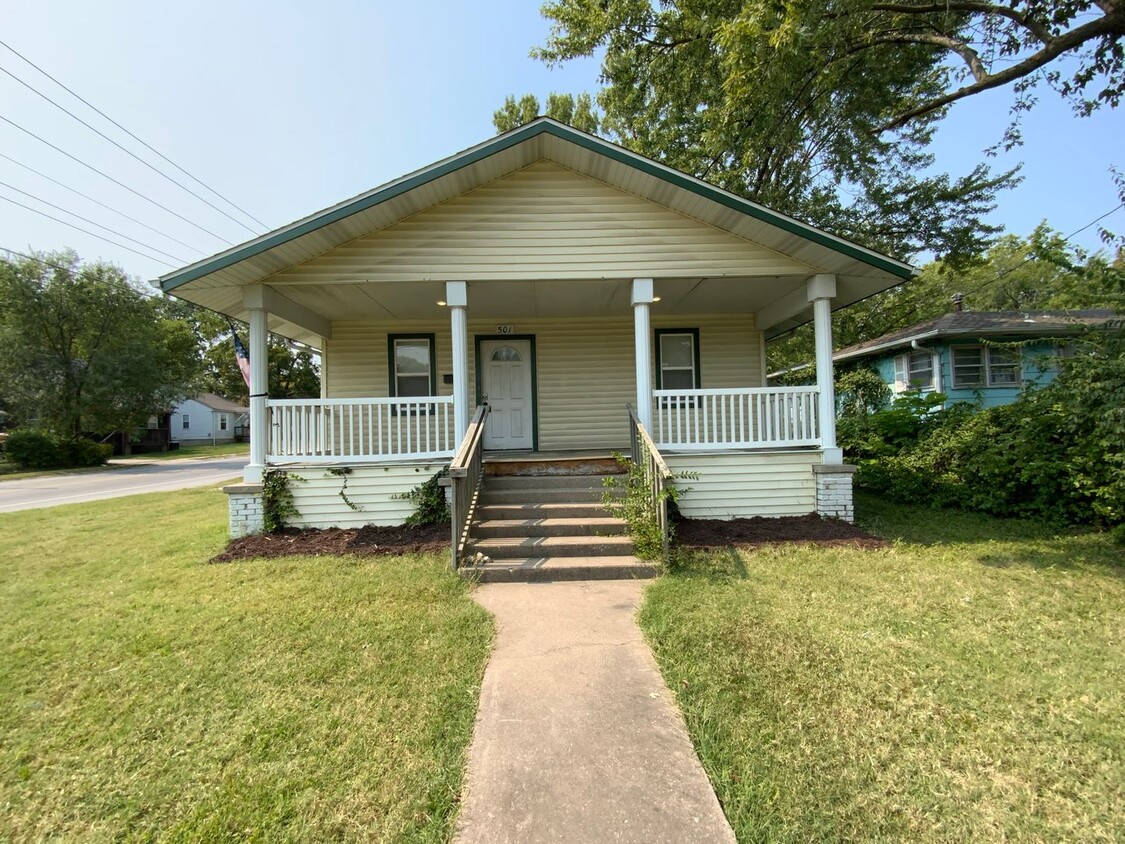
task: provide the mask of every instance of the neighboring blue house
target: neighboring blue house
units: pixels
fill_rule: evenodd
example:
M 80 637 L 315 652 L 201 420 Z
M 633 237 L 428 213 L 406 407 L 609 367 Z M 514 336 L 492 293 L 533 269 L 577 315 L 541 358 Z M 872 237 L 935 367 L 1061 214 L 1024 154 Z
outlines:
M 896 395 L 914 389 L 924 392 L 939 392 L 947 395 L 947 405 L 957 402 L 972 402 L 988 408 L 1012 402 L 1027 386 L 1042 386 L 1053 380 L 1058 370 L 1058 358 L 1072 352 L 1068 339 L 1121 317 L 1109 309 L 1064 311 L 1035 311 L 955 312 L 842 349 L 832 356 L 837 366 L 861 363 L 874 367 Z

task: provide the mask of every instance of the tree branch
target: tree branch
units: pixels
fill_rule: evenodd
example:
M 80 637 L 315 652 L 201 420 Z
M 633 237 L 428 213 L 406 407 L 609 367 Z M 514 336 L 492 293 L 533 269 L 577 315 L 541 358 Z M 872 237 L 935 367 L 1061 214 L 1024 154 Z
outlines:
M 971 0 L 952 0 L 948 3 L 935 3 L 924 5 L 917 5 L 906 3 L 876 3 L 871 6 L 872 11 L 913 15 L 947 12 L 966 12 L 975 14 L 1003 16 L 1018 24 L 1029 31 L 1041 42 L 1047 44 L 1053 36 L 1050 31 L 1041 23 L 1030 16 L 1022 14 L 1014 9 L 1006 6 Z

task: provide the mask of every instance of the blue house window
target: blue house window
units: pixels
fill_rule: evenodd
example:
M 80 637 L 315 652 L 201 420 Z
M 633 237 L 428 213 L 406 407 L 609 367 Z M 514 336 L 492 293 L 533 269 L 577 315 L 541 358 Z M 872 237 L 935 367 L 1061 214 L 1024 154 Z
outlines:
M 929 351 L 917 351 L 895 357 L 895 373 L 896 391 L 913 390 L 934 390 L 934 357 Z
M 1018 354 L 1011 351 L 994 347 L 976 346 L 960 346 L 952 348 L 953 386 L 959 388 L 1018 386 L 1020 382 L 1020 363 Z

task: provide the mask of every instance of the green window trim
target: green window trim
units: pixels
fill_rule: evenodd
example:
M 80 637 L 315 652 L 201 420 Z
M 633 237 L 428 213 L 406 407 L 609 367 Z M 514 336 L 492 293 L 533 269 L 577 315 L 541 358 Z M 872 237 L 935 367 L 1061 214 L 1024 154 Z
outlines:
M 435 333 L 405 333 L 401 334 L 388 334 L 388 397 L 398 397 L 398 377 L 396 344 L 400 341 L 426 341 L 429 351 L 429 383 L 428 396 L 437 396 L 436 337 Z M 434 412 L 432 404 L 426 412 Z M 408 398 L 424 398 L 411 396 Z
M 698 328 L 660 328 L 654 330 L 655 362 L 655 373 L 656 389 L 663 389 L 663 373 L 662 348 L 661 339 L 666 336 L 683 335 L 690 335 L 692 339 L 693 361 L 693 379 L 694 389 L 702 389 L 700 342 L 700 332 Z

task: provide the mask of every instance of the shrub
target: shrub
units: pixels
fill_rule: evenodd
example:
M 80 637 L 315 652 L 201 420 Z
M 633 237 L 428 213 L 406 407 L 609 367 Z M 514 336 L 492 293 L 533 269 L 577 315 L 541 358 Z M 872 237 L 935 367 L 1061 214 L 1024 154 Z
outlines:
M 9 434 L 5 444 L 7 459 L 24 469 L 46 469 L 91 466 L 103 464 L 112 454 L 112 446 L 99 444 L 83 438 L 67 440 L 49 432 L 32 429 L 19 429 Z

